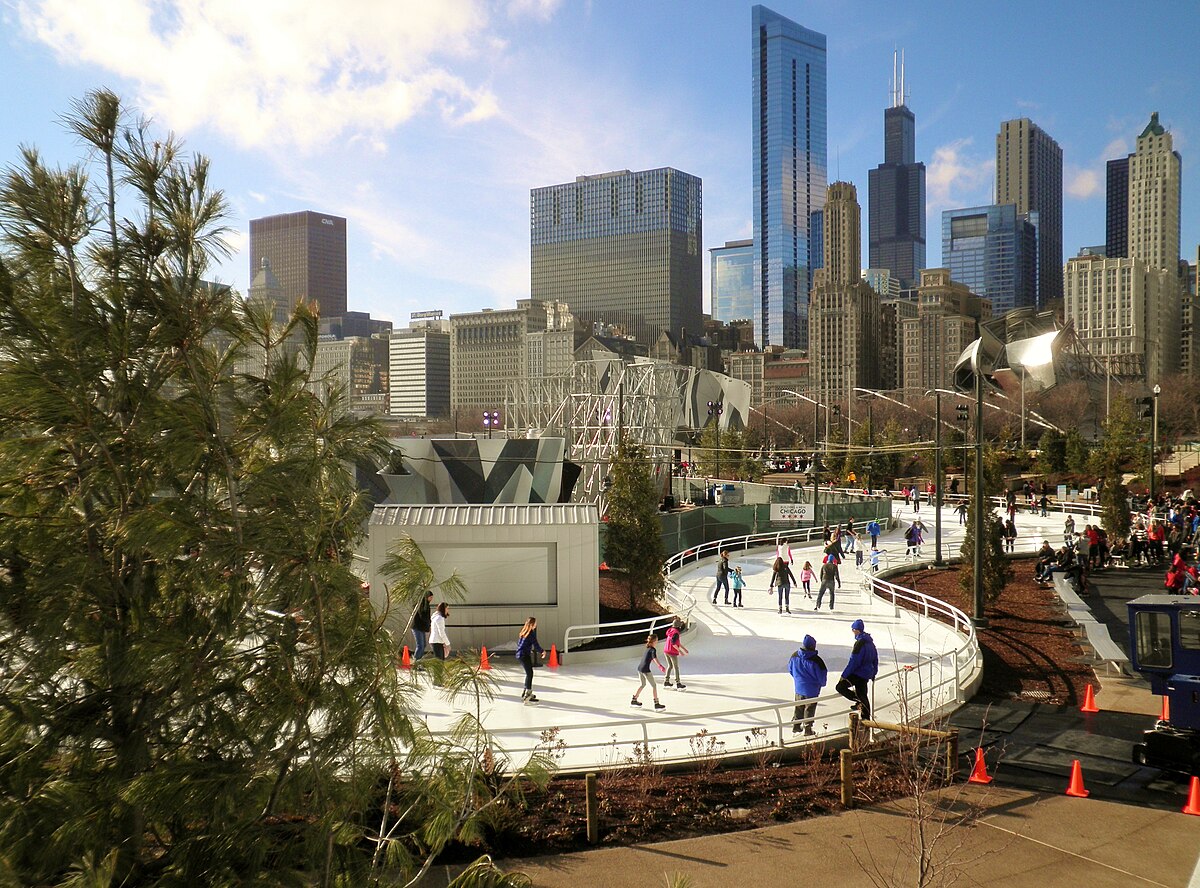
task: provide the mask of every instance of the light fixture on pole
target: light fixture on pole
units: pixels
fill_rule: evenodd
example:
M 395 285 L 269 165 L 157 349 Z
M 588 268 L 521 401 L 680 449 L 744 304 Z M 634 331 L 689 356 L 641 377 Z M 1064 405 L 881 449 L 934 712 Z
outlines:
M 720 418 L 723 412 L 723 402 L 719 400 L 715 401 L 709 400 L 707 403 L 708 415 L 711 419 L 715 417 L 716 421 L 715 431 L 716 437 L 716 444 L 715 475 L 718 480 L 720 479 L 720 461 L 721 457 L 720 442 Z
M 819 527 L 819 512 L 818 508 L 819 500 L 819 487 L 820 475 L 824 468 L 819 453 L 814 450 L 810 464 L 806 467 L 805 472 L 806 475 L 812 483 L 813 489 L 813 528 Z M 823 545 L 826 541 L 822 540 Z
M 1155 466 L 1157 454 L 1157 434 L 1158 400 L 1161 390 L 1161 386 L 1157 384 L 1153 388 L 1150 461 L 1149 470 L 1149 491 L 1151 508 L 1153 508 L 1155 500 Z
M 499 427 L 500 419 L 500 413 L 497 411 L 483 411 L 483 424 L 488 433 L 488 438 L 492 438 L 492 430 Z

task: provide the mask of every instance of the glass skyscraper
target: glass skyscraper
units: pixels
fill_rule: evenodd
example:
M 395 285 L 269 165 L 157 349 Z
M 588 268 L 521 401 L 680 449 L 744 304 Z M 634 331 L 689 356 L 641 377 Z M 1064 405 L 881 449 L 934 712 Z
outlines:
M 588 325 L 600 323 L 619 327 L 645 345 L 653 344 L 664 329 L 675 335 L 702 335 L 702 199 L 700 178 L 669 168 L 633 172 L 627 170 L 577 177 L 576 182 L 533 189 L 531 193 L 531 293 L 533 300 L 566 302 L 575 316 Z
M 964 284 L 975 294 L 991 300 L 993 317 L 998 317 L 1015 308 L 1037 306 L 1037 213 L 1018 213 L 1014 203 L 942 211 L 942 265 L 950 270 L 952 281 Z
M 884 111 L 884 162 L 868 173 L 869 267 L 890 270 L 903 287 L 915 287 L 926 262 L 926 165 L 915 162 L 915 116 L 907 106 L 904 91 L 903 67 L 898 78 L 893 77 L 892 106 Z
M 756 344 L 808 348 L 808 294 L 811 284 L 810 214 L 824 207 L 827 183 L 826 38 L 760 5 L 752 8 L 753 148 L 754 330 Z
M 711 261 L 711 315 L 713 319 L 728 323 L 734 321 L 754 318 L 754 289 L 753 284 L 754 240 L 727 241 L 724 246 L 710 249 Z

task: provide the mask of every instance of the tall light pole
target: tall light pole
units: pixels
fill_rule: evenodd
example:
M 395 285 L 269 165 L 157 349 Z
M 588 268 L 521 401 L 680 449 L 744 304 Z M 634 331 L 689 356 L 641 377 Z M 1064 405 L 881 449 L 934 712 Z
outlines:
M 941 389 L 934 389 L 933 393 L 935 398 L 935 469 L 934 473 L 935 503 L 935 557 L 934 564 L 939 567 L 944 566 L 945 562 L 942 557 L 942 535 L 943 475 L 942 452 Z
M 1151 440 L 1149 474 L 1149 492 L 1151 509 L 1155 502 L 1155 466 L 1157 450 L 1157 430 L 1158 408 L 1158 399 L 1161 392 L 1161 386 L 1156 384 L 1153 389 L 1152 418 Z
M 492 429 L 499 427 L 500 417 L 499 411 L 483 411 L 483 424 L 487 432 L 489 440 L 492 436 Z
M 720 461 L 721 457 L 720 442 L 720 417 L 723 412 L 723 402 L 719 400 L 715 402 L 711 400 L 707 402 L 708 412 L 710 419 L 716 417 L 716 423 L 715 429 L 716 439 L 715 477 L 720 480 Z
M 983 585 L 984 509 L 986 499 L 983 481 L 983 371 L 977 354 L 974 376 L 975 396 L 975 420 L 974 515 L 973 579 L 974 603 L 973 623 L 977 627 L 983 627 L 988 624 L 984 612 Z

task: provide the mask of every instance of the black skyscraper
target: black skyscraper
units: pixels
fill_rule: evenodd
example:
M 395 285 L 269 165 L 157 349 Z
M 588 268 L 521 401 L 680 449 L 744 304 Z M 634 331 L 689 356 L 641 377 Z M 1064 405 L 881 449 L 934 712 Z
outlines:
M 1129 156 L 1107 161 L 1106 180 L 1106 222 L 1105 255 L 1109 258 L 1123 258 L 1128 257 Z
M 869 227 L 868 250 L 870 268 L 889 269 L 905 288 L 916 286 L 926 261 L 925 164 L 915 162 L 915 117 L 905 103 L 902 65 L 898 77 L 894 74 L 891 106 L 884 111 L 885 154 L 883 163 L 868 173 L 868 207 Z

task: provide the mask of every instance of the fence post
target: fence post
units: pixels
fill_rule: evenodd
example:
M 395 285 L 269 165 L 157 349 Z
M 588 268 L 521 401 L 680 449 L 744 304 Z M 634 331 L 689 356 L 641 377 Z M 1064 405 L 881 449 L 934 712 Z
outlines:
M 957 730 L 952 730 L 947 742 L 946 781 L 948 784 L 952 782 L 957 774 L 958 768 L 958 752 L 959 736 Z
M 840 752 L 841 802 L 845 808 L 849 809 L 853 807 L 854 786 L 853 765 L 853 750 L 844 748 Z
M 585 779 L 586 809 L 587 841 L 591 844 L 595 844 L 599 839 L 597 784 L 597 775 L 593 773 L 587 773 Z

